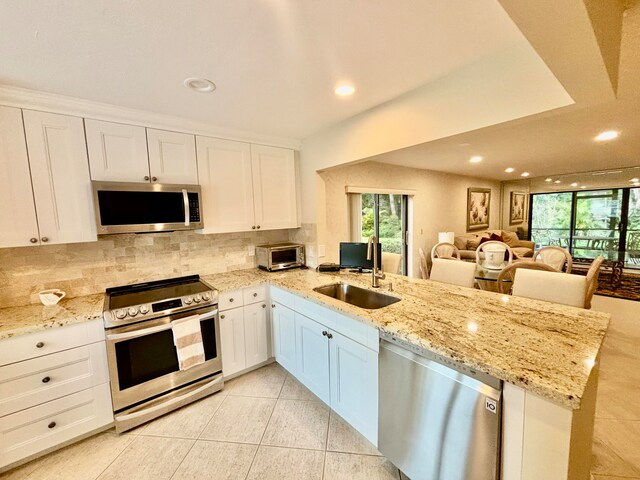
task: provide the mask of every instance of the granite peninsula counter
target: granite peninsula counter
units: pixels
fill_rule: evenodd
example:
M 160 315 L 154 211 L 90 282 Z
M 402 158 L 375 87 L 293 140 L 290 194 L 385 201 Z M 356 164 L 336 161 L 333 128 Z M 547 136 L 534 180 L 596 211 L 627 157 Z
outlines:
M 371 275 L 318 273 L 311 269 L 271 273 L 251 269 L 219 274 L 203 275 L 203 279 L 221 291 L 228 291 L 264 283 L 272 284 L 368 324 L 388 333 L 535 393 L 561 405 L 578 409 L 594 363 L 598 356 L 610 318 L 609 314 L 510 296 L 388 274 L 380 291 L 399 297 L 402 301 L 378 310 L 365 310 L 312 291 L 314 287 L 341 281 L 371 289 Z M 101 318 L 104 298 L 103 293 L 63 300 L 55 306 L 32 305 L 0 309 L 0 340 L 14 336 Z M 393 283 L 393 292 L 388 292 L 389 283 Z

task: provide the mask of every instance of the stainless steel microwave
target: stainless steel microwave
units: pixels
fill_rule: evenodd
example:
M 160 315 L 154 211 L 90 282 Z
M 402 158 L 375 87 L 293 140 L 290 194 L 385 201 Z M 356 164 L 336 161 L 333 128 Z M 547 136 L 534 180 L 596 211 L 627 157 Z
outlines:
M 115 182 L 94 182 L 92 184 L 98 234 L 135 233 L 201 229 L 203 225 L 201 213 L 201 188 L 197 185 L 155 184 Z
M 259 268 L 268 271 L 274 271 L 300 267 L 304 266 L 305 262 L 305 250 L 303 245 L 291 243 L 279 243 L 281 244 L 261 245 L 256 247 L 256 257 Z

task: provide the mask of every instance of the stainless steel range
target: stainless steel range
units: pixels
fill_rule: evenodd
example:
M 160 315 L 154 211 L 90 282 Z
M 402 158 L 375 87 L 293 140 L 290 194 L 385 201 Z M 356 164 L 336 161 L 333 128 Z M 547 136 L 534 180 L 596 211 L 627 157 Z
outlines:
M 106 340 L 116 431 L 122 432 L 217 391 L 223 388 L 218 311 L 218 292 L 195 275 L 107 289 L 103 315 L 106 332 Z M 182 371 L 173 331 L 179 320 L 185 321 L 188 316 L 190 321 L 199 321 L 205 361 Z

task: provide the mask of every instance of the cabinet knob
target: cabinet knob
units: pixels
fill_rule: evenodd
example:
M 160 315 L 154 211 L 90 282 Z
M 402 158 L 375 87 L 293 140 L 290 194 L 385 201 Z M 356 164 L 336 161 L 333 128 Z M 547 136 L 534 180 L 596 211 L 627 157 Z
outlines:
M 254 298 L 258 296 L 257 292 L 254 292 L 253 295 Z
M 41 241 L 46 243 L 47 242 L 49 241 L 48 237 L 43 237 L 42 236 Z
M 49 382 L 51 380 L 49 376 L 47 376 L 42 379 L 42 383 L 46 383 L 45 384 Z
M 329 335 L 328 334 L 328 332 L 326 331 L 322 331 L 322 335 L 325 336 Z
M 154 176 L 150 179 L 154 182 L 158 180 L 158 178 Z
M 147 181 L 149 181 L 150 177 L 148 176 L 144 176 L 144 180 Z
M 225 319 L 225 315 L 223 313 L 220 318 L 223 319 Z
M 42 348 L 44 347 L 44 343 L 42 342 L 38 342 L 36 345 L 37 348 Z
M 260 225 L 256 225 L 258 226 L 255 228 L 260 229 L 261 228 Z
M 266 308 L 266 304 L 262 304 L 262 308 Z
M 51 429 L 52 429 L 56 426 L 56 422 L 55 421 L 48 423 L 48 428 Z
M 230 303 L 233 303 L 234 299 L 234 298 L 231 297 L 229 300 Z
M 271 307 L 274 308 L 277 306 L 274 304 L 272 304 Z
M 331 339 L 332 337 L 333 339 L 333 335 L 331 333 L 327 333 L 327 338 Z
M 38 239 L 36 237 L 32 237 L 31 239 L 30 237 L 30 242 L 34 244 L 38 242 Z
M 253 228 L 251 229 L 254 229 L 255 231 L 256 227 L 255 225 L 251 227 Z

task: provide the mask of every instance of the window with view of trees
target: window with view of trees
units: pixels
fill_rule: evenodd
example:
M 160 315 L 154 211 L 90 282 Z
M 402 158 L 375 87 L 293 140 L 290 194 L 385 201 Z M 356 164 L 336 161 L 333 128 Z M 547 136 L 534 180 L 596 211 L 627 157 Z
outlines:
M 640 267 L 640 188 L 616 188 L 599 190 L 585 190 L 570 192 L 533 194 L 531 200 L 530 238 L 536 243 L 536 248 L 551 245 L 560 246 L 569 250 L 574 258 L 592 259 L 601 254 L 606 260 L 624 262 L 626 267 Z
M 407 195 L 363 193 L 357 196 L 354 215 L 355 224 L 354 241 L 366 242 L 373 234 L 378 238 L 382 248 L 383 262 L 392 266 L 393 273 L 407 274 L 406 236 L 407 208 Z

